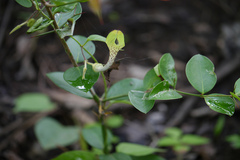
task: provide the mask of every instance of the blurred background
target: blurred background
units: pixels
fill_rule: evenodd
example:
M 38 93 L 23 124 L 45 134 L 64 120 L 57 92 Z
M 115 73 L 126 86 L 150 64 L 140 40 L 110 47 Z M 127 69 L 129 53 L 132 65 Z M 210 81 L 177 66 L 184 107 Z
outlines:
M 109 86 L 122 79 L 128 77 L 143 79 L 144 75 L 157 64 L 162 54 L 171 53 L 174 59 L 178 76 L 177 89 L 188 92 L 196 92 L 190 85 L 186 78 L 185 71 L 185 66 L 188 60 L 195 54 L 205 55 L 213 61 L 218 79 L 217 84 L 211 92 L 229 94 L 229 91 L 233 91 L 234 83 L 240 76 L 240 1 L 232 0 L 130 0 L 101 0 L 102 7 L 103 25 L 92 12 L 86 3 L 82 3 L 83 11 L 82 16 L 77 22 L 74 35 L 88 36 L 92 34 L 97 34 L 105 36 L 114 29 L 120 29 L 126 36 L 126 45 L 123 51 L 119 53 L 117 60 L 120 60 L 119 70 L 111 71 Z M 9 33 L 14 27 L 27 19 L 32 14 L 33 8 L 27 9 L 19 5 L 13 0 L 0 0 L 0 6 L 0 159 L 23 160 L 33 159 L 40 160 L 53 158 L 63 150 L 57 149 L 46 151 L 42 150 L 37 141 L 33 129 L 33 124 L 41 117 L 49 115 L 59 120 L 66 125 L 70 125 L 77 121 L 85 124 L 95 121 L 96 117 L 91 110 L 95 105 L 92 101 L 75 96 L 58 88 L 46 77 L 46 73 L 57 71 L 65 71 L 72 66 L 59 40 L 54 33 L 38 37 L 26 34 L 27 27 L 23 27 L 9 36 Z M 237 105 L 235 114 L 231 117 L 219 114 L 210 110 L 202 99 L 187 96 L 180 100 L 166 101 L 157 101 L 153 109 L 147 114 L 143 114 L 130 105 L 114 105 L 111 110 L 116 114 L 122 115 L 125 120 L 123 126 L 112 131 L 122 139 L 120 140 L 147 145 L 151 145 L 155 137 L 162 137 L 164 128 L 173 126 L 181 128 L 183 132 L 200 135 L 212 139 L 210 144 L 194 148 L 185 156 L 190 160 L 238 160 L 240 155 L 239 149 L 232 147 L 230 143 L 226 142 L 226 136 L 234 134 L 240 134 L 239 119 L 240 113 Z M 50 113 L 14 113 L 15 99 L 20 95 L 29 92 L 39 92 L 47 94 L 56 105 L 58 109 Z M 108 58 L 108 50 L 106 46 L 100 43 L 95 43 L 97 49 L 95 55 L 100 62 L 105 63 Z M 213 131 L 221 115 L 226 121 L 217 136 Z M 175 159 L 174 152 L 170 148 L 163 156 L 168 160 Z M 102 81 L 98 81 L 95 86 L 98 94 L 103 92 Z

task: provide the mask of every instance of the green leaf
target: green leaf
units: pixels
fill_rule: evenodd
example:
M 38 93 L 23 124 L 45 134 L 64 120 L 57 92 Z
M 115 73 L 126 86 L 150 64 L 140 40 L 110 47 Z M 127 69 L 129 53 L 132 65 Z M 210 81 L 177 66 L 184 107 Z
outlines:
M 76 7 L 72 10 L 68 12 L 65 12 L 57 13 L 53 16 L 55 16 L 55 19 L 57 23 L 60 28 L 66 23 L 67 23 L 68 19 L 72 18 L 76 21 L 81 17 L 82 9 L 81 4 L 79 3 L 77 3 Z
M 84 47 L 91 55 L 94 55 L 95 51 L 95 47 L 94 43 L 90 41 L 86 43 L 87 39 L 87 38 L 83 36 L 75 35 L 76 36 L 72 36 L 78 41 L 77 43 L 74 39 L 70 38 L 67 41 L 67 45 L 68 45 L 71 52 L 74 58 L 77 63 L 85 61 L 84 60 L 83 55 L 84 53 L 85 58 L 88 59 L 91 57 L 84 49 L 79 46 L 85 44 Z
M 231 143 L 231 146 L 236 149 L 240 149 L 240 135 L 235 134 L 231 134 L 233 135 L 227 136 L 226 140 Z
M 68 22 L 70 23 L 66 24 L 64 28 L 60 29 L 58 29 L 56 30 L 61 39 L 62 39 L 67 36 L 72 36 L 74 31 L 75 25 L 75 20 L 71 18 L 70 18 Z
M 29 22 L 27 21 L 26 21 L 22 23 L 13 28 L 9 34 L 10 35 L 11 34 L 22 27 L 23 26 Z
M 221 115 L 221 117 L 220 115 L 215 125 L 214 130 L 214 134 L 215 136 L 219 136 L 222 132 L 223 129 L 225 125 L 225 116 Z
M 47 150 L 51 149 L 56 148 L 59 146 L 66 146 L 71 144 L 75 142 L 79 139 L 79 128 L 77 127 L 70 126 L 66 127 L 62 125 L 57 121 L 51 118 L 46 117 L 44 118 L 43 118 L 37 122 L 34 128 L 35 133 L 40 144 L 43 148 Z
M 172 128 L 168 128 L 164 131 L 166 135 L 167 135 L 172 138 L 179 139 L 182 135 L 183 134 L 181 129 L 174 127 L 170 127 Z
M 50 0 L 51 2 L 52 3 L 56 5 L 65 5 L 76 2 L 86 2 L 89 0 Z
M 217 79 L 216 75 L 214 72 L 214 66 L 212 62 L 206 57 L 198 54 L 198 55 L 193 56 L 188 62 L 186 66 L 186 74 L 189 81 L 192 86 L 198 91 L 203 94 L 207 93 L 209 91 L 215 86 Z
M 145 94 L 146 93 L 142 91 L 132 90 L 130 91 L 129 91 L 128 95 L 131 103 L 132 103 L 133 106 L 141 112 L 145 113 L 145 114 L 149 112 L 153 107 L 155 102 L 154 100 L 146 100 L 143 98 Z
M 171 137 L 163 137 L 158 141 L 157 145 L 158 143 L 158 146 L 163 147 L 175 146 L 180 144 L 180 143 L 179 139 L 178 139 Z
M 127 78 L 122 80 L 121 80 L 116 83 L 110 87 L 110 88 L 107 94 L 107 99 L 109 98 L 120 97 L 122 98 L 117 98 L 113 100 L 128 100 L 128 92 L 131 90 L 139 90 L 143 88 L 143 81 L 138 79 L 132 78 Z
M 93 124 L 95 125 L 91 125 L 85 126 L 82 130 L 82 134 L 84 138 L 87 142 L 87 143 L 93 147 L 100 149 L 103 149 L 104 148 L 103 135 L 101 125 L 97 124 Z M 108 129 L 107 132 L 107 144 L 110 144 L 112 139 L 112 135 L 110 131 Z
M 177 145 L 173 147 L 173 150 L 179 154 L 184 154 L 188 152 L 188 150 L 189 152 L 191 148 L 189 147 L 191 146 L 183 145 Z
M 151 154 L 153 155 L 139 156 L 132 156 L 132 160 L 165 160 L 165 159 L 159 156 L 155 155 Z
M 121 153 L 112 153 L 114 154 L 105 155 L 101 155 L 99 156 L 99 160 L 132 160 L 131 157 L 125 154 Z
M 160 152 L 164 151 L 162 149 L 154 148 L 142 145 L 130 143 L 126 143 L 124 142 L 119 144 L 118 144 L 116 148 L 117 152 L 123 153 L 128 155 L 135 156 L 144 156 L 152 154 L 156 152 Z
M 161 82 L 153 88 L 153 89 L 150 93 L 147 99 L 152 100 L 169 100 L 182 98 L 183 97 L 174 90 L 173 89 L 169 89 L 169 86 L 168 81 L 163 81 Z
M 67 151 L 69 152 L 65 152 L 61 154 L 57 157 L 51 160 L 96 160 L 96 156 L 91 152 L 85 151 Z
M 206 104 L 213 110 L 217 112 L 231 116 L 234 114 L 235 108 L 235 104 L 232 98 L 224 96 L 220 96 L 224 94 L 211 94 L 209 95 L 204 97 Z
M 53 15 L 54 14 L 62 12 L 69 12 L 75 9 L 78 3 L 72 3 L 70 4 L 64 5 L 57 7 L 53 7 L 52 10 Z
M 52 103 L 47 95 L 39 93 L 25 93 L 16 98 L 16 105 L 14 109 L 15 112 L 34 112 L 47 111 L 52 110 L 56 107 L 54 103 Z
M 145 76 L 143 81 L 144 85 L 145 88 L 147 89 L 151 88 L 160 82 L 161 82 L 161 81 L 160 77 L 158 77 L 155 71 L 153 70 L 155 69 L 152 69 L 148 71 Z
M 159 70 L 161 75 L 165 80 L 169 82 L 169 84 L 175 88 L 176 87 L 177 79 L 177 74 L 175 70 L 175 65 L 174 60 L 170 53 L 165 53 L 167 54 L 164 54 L 161 58 L 159 62 Z
M 240 96 L 240 78 L 235 82 L 234 89 L 234 93 L 238 96 Z
M 90 35 L 87 39 L 87 41 L 95 41 L 106 42 L 106 38 L 100 35 L 92 34 L 94 35 Z
M 27 31 L 28 34 L 35 33 L 33 32 L 39 31 L 46 28 L 51 24 L 53 23 L 53 20 L 45 20 L 47 19 L 43 20 L 42 16 L 41 18 L 38 19 Z
M 109 127 L 112 128 L 118 128 L 122 126 L 124 121 L 123 117 L 119 115 L 113 115 L 108 117 L 107 116 L 105 124 Z
M 183 135 L 183 137 L 181 139 L 181 143 L 188 145 L 201 145 L 209 143 L 209 139 L 204 137 L 199 136 L 191 134 L 186 134 L 188 135 Z
M 91 99 L 92 97 L 92 96 L 89 91 L 86 93 L 74 87 L 69 84 L 64 80 L 63 75 L 65 73 L 61 72 L 50 72 L 52 73 L 48 73 L 47 76 L 54 84 L 63 89 L 73 94 L 86 98 Z
M 85 75 L 85 79 L 82 79 L 83 74 L 83 70 L 84 66 L 74 67 L 70 68 L 66 71 L 64 73 L 63 77 L 66 82 L 77 89 L 82 90 L 80 91 L 88 92 L 96 82 L 97 81 L 99 77 L 99 73 L 93 71 L 91 65 L 87 65 L 87 71 Z
M 29 0 L 16 0 L 16 2 L 24 7 L 29 8 L 32 6 L 32 2 Z

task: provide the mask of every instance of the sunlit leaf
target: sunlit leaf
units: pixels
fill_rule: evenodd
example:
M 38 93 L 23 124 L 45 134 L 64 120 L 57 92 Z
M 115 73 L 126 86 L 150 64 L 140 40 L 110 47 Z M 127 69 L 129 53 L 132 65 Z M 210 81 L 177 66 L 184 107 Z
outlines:
M 70 68 L 66 71 L 64 73 L 63 77 L 66 82 L 77 89 L 82 90 L 80 91 L 88 92 L 96 82 L 98 80 L 99 74 L 99 73 L 94 72 L 91 65 L 87 65 L 87 71 L 85 75 L 85 79 L 83 79 L 83 67 L 85 66 L 82 66 Z
M 63 77 L 64 72 L 50 72 L 52 73 L 48 73 L 47 75 L 50 80 L 59 87 L 71 93 L 82 97 L 91 99 L 92 97 L 92 96 L 89 91 L 88 93 L 87 91 L 87 93 L 80 90 L 72 86 L 65 81 Z
M 211 94 L 205 97 L 204 98 L 207 105 L 213 110 L 217 112 L 231 116 L 234 114 L 235 108 L 235 104 L 232 98 L 230 97 L 225 96 L 222 94 Z M 224 96 L 221 96 L 222 95 Z

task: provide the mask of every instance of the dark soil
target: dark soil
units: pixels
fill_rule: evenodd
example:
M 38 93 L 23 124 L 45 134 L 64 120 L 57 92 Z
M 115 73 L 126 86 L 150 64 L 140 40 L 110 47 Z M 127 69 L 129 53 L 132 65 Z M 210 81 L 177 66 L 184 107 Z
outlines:
M 184 91 L 196 92 L 190 85 L 185 76 L 185 64 L 194 54 L 201 54 L 210 58 L 214 63 L 218 80 L 217 84 L 211 92 L 227 94 L 233 90 L 234 83 L 240 76 L 240 1 L 234 0 L 150 0 L 119 0 L 111 1 L 105 0 L 102 5 L 104 25 L 100 25 L 98 18 L 88 9 L 87 4 L 83 4 L 83 14 L 76 26 L 75 35 L 79 34 L 87 36 L 91 34 L 99 34 L 105 36 L 113 29 L 119 29 L 123 31 L 126 37 L 126 48 L 117 56 L 121 63 L 118 71 L 111 71 L 109 86 L 124 77 L 133 77 L 142 79 L 146 72 L 157 64 L 162 54 L 171 53 L 175 60 L 178 77 L 177 89 Z M 25 33 L 27 28 L 23 27 L 11 35 L 7 35 L 15 26 L 21 23 L 26 15 L 30 15 L 32 10 L 23 8 L 13 1 L 1 0 L 0 5 L 0 105 L 0 160 L 40 160 L 51 159 L 63 152 L 63 148 L 45 151 L 39 145 L 33 130 L 33 125 L 40 117 L 47 116 L 53 117 L 66 125 L 73 125 L 75 120 L 73 113 L 77 110 L 68 106 L 64 99 L 59 98 L 60 94 L 66 95 L 67 93 L 59 89 L 46 77 L 46 73 L 57 71 L 65 71 L 72 66 L 63 49 L 60 42 L 54 34 L 33 38 Z M 113 130 L 114 134 L 119 136 L 120 140 L 153 146 L 163 134 L 164 128 L 172 126 L 181 128 L 183 132 L 200 135 L 211 139 L 210 144 L 193 148 L 186 156 L 186 160 L 238 160 L 240 156 L 239 150 L 232 148 L 226 140 L 226 136 L 233 134 L 240 134 L 239 119 L 240 114 L 238 106 L 234 115 L 230 117 L 213 112 L 206 105 L 203 99 L 197 99 L 187 96 L 180 100 L 166 101 L 157 101 L 153 109 L 147 114 L 143 114 L 131 106 L 117 105 L 111 110 L 115 113 L 122 115 L 126 119 L 123 127 Z M 51 113 L 42 114 L 36 113 L 13 113 L 14 99 L 23 93 L 40 92 L 48 94 L 58 106 L 57 110 Z M 101 62 L 107 62 L 108 49 L 100 43 L 96 43 L 97 50 L 95 56 Z M 219 116 L 224 116 L 226 121 L 222 131 L 218 136 L 214 136 L 214 128 Z M 92 119 L 96 119 L 91 111 L 94 104 L 86 104 L 85 109 L 81 109 Z M 174 152 L 168 148 L 167 152 L 160 155 L 169 160 L 176 159 Z M 97 82 L 96 87 L 97 93 L 103 93 L 102 82 Z M 64 149 L 80 149 L 76 143 Z

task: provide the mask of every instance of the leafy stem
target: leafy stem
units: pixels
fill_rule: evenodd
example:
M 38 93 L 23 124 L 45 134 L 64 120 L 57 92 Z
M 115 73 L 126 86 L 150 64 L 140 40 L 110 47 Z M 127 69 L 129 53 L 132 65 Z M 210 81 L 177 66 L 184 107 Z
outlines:
M 74 59 L 72 54 L 64 38 L 61 38 L 59 35 L 58 37 L 60 40 L 65 50 L 65 51 L 67 54 L 70 60 L 74 67 L 77 67 L 78 66 Z M 57 35 L 58 35 L 56 30 L 59 29 L 59 28 L 55 19 L 54 15 L 53 15 L 51 10 L 49 6 L 46 5 L 48 4 L 45 0 L 41 0 L 42 4 L 46 7 L 46 11 L 47 11 L 50 17 L 53 21 L 53 23 L 54 29 Z

